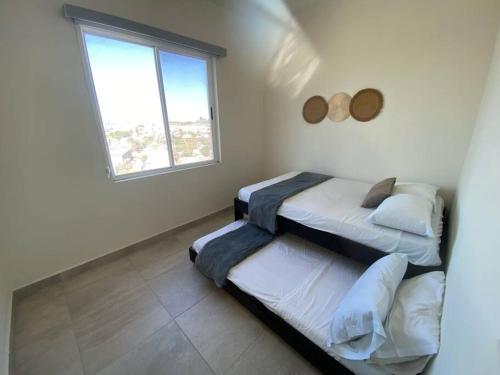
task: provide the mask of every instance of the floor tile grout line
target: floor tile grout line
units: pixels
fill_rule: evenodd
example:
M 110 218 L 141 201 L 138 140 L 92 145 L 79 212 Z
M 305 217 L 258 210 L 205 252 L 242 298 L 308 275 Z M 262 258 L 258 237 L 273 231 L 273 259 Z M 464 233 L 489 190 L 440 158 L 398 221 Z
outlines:
M 152 280 L 157 278 L 167 273 L 176 269 L 178 267 L 174 267 L 170 269 L 164 270 L 160 272 L 156 275 L 147 279 L 142 273 L 139 266 L 134 263 L 131 259 L 130 256 L 132 254 L 127 254 L 125 255 L 129 263 L 134 270 L 138 272 L 141 277 L 145 282 L 149 284 Z M 185 251 L 184 246 L 179 246 L 179 248 L 176 247 L 176 249 L 170 252 L 169 253 L 169 254 L 164 257 L 162 257 L 162 259 L 175 254 L 179 253 L 179 254 Z M 177 241 L 180 241 L 176 236 L 175 234 L 169 235 Z M 140 252 L 144 250 L 143 249 L 139 250 L 136 251 Z M 189 258 L 189 254 L 187 254 L 188 259 Z
M 71 332 L 77 348 L 80 360 L 81 367 L 84 374 L 88 374 L 84 364 L 82 350 L 80 346 L 79 341 L 76 336 L 75 330 L 74 319 L 70 311 L 69 306 L 67 299 L 67 294 L 64 283 L 64 280 L 61 280 L 62 292 L 63 297 L 65 306 L 70 320 L 70 326 Z
M 92 262 L 111 255 L 117 255 L 103 263 L 93 265 L 73 275 L 75 276 L 79 274 L 84 273 L 89 269 L 100 267 L 118 260 L 124 257 L 130 258 L 128 257 L 135 251 L 129 249 L 153 238 L 149 238 L 134 244 L 130 245 L 111 253 L 105 254 L 80 265 L 60 272 L 44 279 L 21 288 L 13 292 L 19 292 L 27 287 L 31 287 L 43 282 L 47 282 L 51 279 L 57 279 L 57 282 L 63 282 L 73 276 L 63 276 L 68 272 L 74 271 L 76 269 L 84 266 L 88 266 Z M 197 219 L 190 223 L 188 228 L 182 229 L 165 235 L 165 238 L 172 237 L 177 238 L 180 242 L 179 234 L 196 227 L 211 222 L 215 221 L 224 216 L 228 210 L 228 218 L 221 223 L 221 225 L 225 225 L 233 221 L 229 216 L 229 211 L 233 206 L 228 206 L 205 217 Z M 21 300 L 30 295 L 36 293 L 35 291 L 25 295 L 19 295 L 20 300 Z M 121 254 L 114 254 L 116 253 L 128 249 Z M 202 219 L 202 222 L 194 224 L 200 219 Z M 106 275 L 94 281 L 107 277 Z M 45 286 L 41 286 L 40 289 L 45 288 Z M 172 228 L 176 230 L 180 228 Z M 161 233 L 158 235 L 162 235 L 165 233 Z M 78 286 L 75 290 L 79 288 Z
M 125 254 L 125 253 L 107 263 L 96 265 L 76 275 L 83 274 L 91 269 L 95 269 L 117 262 L 120 262 L 123 258 L 130 268 L 130 271 L 137 273 L 144 282 L 148 284 L 148 281 L 142 274 L 138 267 L 132 262 L 130 258 L 130 254 Z M 63 285 L 65 291 L 72 292 L 89 286 L 110 277 L 115 275 L 106 275 L 108 274 L 102 276 L 95 279 L 88 283 L 74 288 L 69 291 L 66 290 L 67 281 L 61 276 L 60 281 Z M 161 273 L 155 277 L 169 271 L 168 270 Z M 179 253 L 181 250 L 179 248 Z
M 113 260 L 108 263 L 101 265 L 97 265 L 92 268 L 98 268 L 103 266 L 125 258 L 127 263 L 130 267 L 130 271 L 132 271 L 138 275 L 144 283 L 149 285 L 149 280 L 144 277 L 138 268 L 130 259 L 128 254 L 123 254 L 123 255 Z M 88 287 L 98 282 L 116 275 L 104 275 L 86 284 L 79 286 L 75 287 L 74 289 L 68 290 L 66 286 L 67 284 L 66 280 L 63 278 L 60 279 L 65 294 L 68 294 L 86 287 Z M 157 277 L 172 270 L 167 270 L 154 277 Z M 83 274 L 89 270 L 87 270 L 81 273 Z
M 207 295 L 202 298 L 197 302 L 183 312 L 177 315 L 174 319 L 176 320 L 189 311 L 200 303 L 206 299 L 211 295 L 214 293 L 216 293 L 216 290 L 212 290 L 214 291 L 210 291 Z
M 152 287 L 150 283 L 150 280 L 146 280 L 146 278 L 142 275 L 140 271 L 136 270 L 141 278 L 145 283 L 157 301 L 169 316 L 172 319 L 168 322 L 176 320 L 175 319 L 175 317 L 169 312 L 167 308 L 163 303 L 160 297 L 155 291 Z M 134 266 L 130 259 L 127 260 L 131 263 L 132 267 L 134 267 Z
M 264 329 L 262 329 L 256 336 L 245 348 L 237 357 L 231 365 L 224 371 L 223 375 L 226 375 L 230 369 L 231 370 L 234 367 L 242 356 L 249 350 L 251 346 L 253 346 L 262 335 L 264 335 Z
M 176 319 L 183 315 L 213 294 L 217 292 L 214 290 L 209 293 L 188 309 L 173 319 L 182 332 L 207 364 L 213 373 L 217 375 L 216 370 L 209 364 L 207 360 L 202 354 L 191 340 L 187 332 L 185 331 Z M 263 329 L 244 349 L 231 364 L 223 373 L 222 375 L 225 375 L 236 363 L 241 357 L 257 340 L 264 331 Z
M 131 347 L 131 348 L 124 353 L 123 353 L 107 364 L 96 373 L 96 375 L 100 374 L 103 371 L 108 367 L 112 365 L 123 358 L 130 353 L 138 348 L 142 345 L 144 344 L 144 342 L 154 335 L 159 331 L 164 328 L 169 324 L 173 322 L 174 322 L 174 320 L 170 314 L 166 311 L 165 311 L 169 316 L 171 319 L 167 321 L 162 325 L 149 335 L 144 338 Z M 85 374 L 90 375 L 85 369 L 85 366 L 84 368 Z M 77 343 L 78 345 L 78 341 L 77 339 Z
M 193 304 L 182 311 L 177 313 L 176 315 L 173 315 L 168 309 L 163 302 L 162 298 L 152 287 L 150 281 L 153 280 L 152 278 L 151 280 L 147 281 L 146 282 L 150 288 L 153 293 L 157 298 L 162 305 L 167 311 L 171 316 L 174 320 L 175 319 L 189 310 L 195 306 L 200 302 L 210 295 L 213 291 L 210 291 L 205 295 L 194 302 Z M 162 274 L 166 274 L 172 271 L 178 270 L 176 269 L 178 268 L 174 268 L 165 272 Z
M 135 266 L 133 265 L 135 268 L 139 273 L 144 280 L 145 281 L 148 283 L 153 280 L 168 273 L 177 269 L 177 267 L 173 267 L 173 268 L 162 271 L 156 275 L 150 278 L 149 279 L 143 276 L 141 271 Z M 177 251 L 180 253 L 186 251 L 182 249 L 181 249 Z M 182 265 L 177 265 L 180 266 Z M 189 255 L 188 256 L 189 258 Z
M 175 320 L 175 316 L 174 316 L 169 312 L 167 308 L 164 304 L 161 298 L 154 290 L 148 282 L 147 284 L 148 286 L 151 291 L 155 297 L 157 301 L 158 301 L 163 308 L 169 315 L 172 319 L 173 320 Z
M 185 331 L 183 330 L 181 326 L 177 321 L 178 320 L 174 319 L 174 322 L 179 329 L 183 335 L 189 342 L 195 350 L 200 356 L 212 373 L 213 375 L 217 375 L 216 371 L 210 365 L 207 360 L 202 354 Z
M 138 269 L 133 263 L 127 255 L 126 258 L 127 262 L 134 272 L 138 274 L 138 275 L 144 283 L 145 282 L 149 287 L 149 284 L 147 280 L 146 280 Z
M 149 289 L 152 293 L 156 300 L 169 316 L 172 319 L 168 322 L 176 320 L 175 319 L 175 317 L 171 314 L 163 303 L 160 297 L 154 290 L 151 286 L 149 281 L 144 278 L 139 271 L 139 274 L 146 284 Z
M 91 286 L 96 283 L 112 277 L 117 276 L 118 275 L 110 275 L 106 274 L 86 284 L 79 286 L 76 287 L 70 290 L 67 290 L 66 286 L 67 284 L 63 277 L 60 281 L 61 282 L 63 286 L 64 292 L 65 293 L 69 294 L 84 288 L 87 287 Z M 123 255 L 123 256 L 110 262 L 109 264 L 121 259 L 123 258 L 121 257 L 126 257 L 126 255 Z M 132 271 L 137 272 L 135 268 L 132 267 L 129 271 Z M 104 265 L 98 265 L 94 267 L 96 268 L 96 269 L 103 266 Z M 130 266 L 130 262 L 127 258 L 127 262 Z M 89 271 L 87 270 L 81 273 L 83 274 L 83 273 Z M 120 273 L 121 276 L 124 273 Z
M 211 293 L 209 293 L 205 296 L 199 300 L 190 307 L 181 313 L 174 316 L 169 312 L 167 308 L 163 303 L 160 297 L 151 286 L 150 281 L 154 279 L 148 280 L 145 279 L 139 271 L 140 275 L 146 283 L 153 294 L 164 309 L 171 317 L 173 319 L 166 324 L 174 323 L 179 329 L 181 333 L 188 341 L 194 349 L 199 355 L 200 357 L 210 370 L 213 375 L 217 374 L 207 361 L 206 359 L 194 344 L 186 333 L 179 324 L 176 319 L 192 308 L 197 305 L 203 300 L 208 297 Z M 176 267 L 161 273 L 155 277 L 155 278 L 174 270 Z M 132 262 L 128 259 L 131 264 Z
M 47 289 L 45 288 L 56 287 L 59 283 L 62 290 L 60 297 L 56 296 L 51 296 L 45 299 L 53 300 L 57 300 L 57 298 L 61 298 L 63 303 L 63 307 L 68 315 L 69 321 L 69 325 L 62 324 L 61 327 L 64 329 L 68 329 L 74 340 L 77 347 L 81 365 L 83 371 L 83 365 L 81 357 L 79 348 L 77 342 L 69 309 L 61 280 L 59 280 L 55 283 L 40 289 L 35 293 L 23 299 L 30 298 L 43 291 Z M 18 342 L 17 332 L 13 332 L 12 334 L 13 345 L 10 349 L 9 357 L 9 361 L 14 361 L 9 369 L 14 374 L 15 374 L 18 366 L 15 362 L 16 354 L 17 351 L 30 345 L 30 343 L 26 343 L 20 347 L 16 347 L 16 343 Z M 12 314 L 14 317 L 17 313 L 17 308 L 19 305 L 19 301 L 14 301 L 13 310 Z M 23 364 L 27 363 L 30 364 L 38 358 L 36 356 L 23 361 Z M 11 329 L 17 331 L 17 327 L 13 326 Z M 50 331 L 56 327 L 53 327 L 48 330 Z M 7 372 L 10 374 L 11 372 Z M 15 321 L 16 319 L 12 320 Z
M 177 320 L 180 317 L 196 306 L 207 298 L 216 291 L 212 291 L 209 293 L 188 309 L 174 318 L 174 320 L 176 324 L 179 328 L 184 336 L 187 338 L 190 343 L 195 349 L 203 360 L 207 365 L 214 375 L 217 375 L 216 371 L 210 365 L 207 360 L 192 341 L 187 332 L 186 333 L 180 324 Z
M 154 335 L 158 333 L 161 329 L 165 328 L 168 324 L 170 324 L 175 321 L 174 320 L 173 318 L 165 323 L 149 335 L 140 341 L 126 352 L 119 356 L 109 363 L 104 367 L 99 370 L 96 374 L 97 375 L 101 373 L 107 368 L 114 364 L 123 358 L 127 355 L 141 346 L 149 339 Z
M 139 278 L 140 278 L 153 294 L 166 313 L 170 316 L 170 320 L 168 321 L 148 336 L 139 342 L 120 356 L 116 358 L 97 373 L 102 371 L 107 367 L 113 364 L 140 346 L 149 338 L 167 325 L 174 321 L 177 326 L 178 325 L 174 318 L 163 304 L 160 298 L 152 288 L 148 280 L 147 281 L 130 259 L 128 255 L 125 254 L 118 259 L 126 258 L 126 263 L 131 267 L 131 271 L 137 274 Z M 85 374 L 89 374 L 84 364 L 82 352 L 79 342 L 74 331 L 74 319 L 69 310 L 69 306 L 66 298 L 68 293 L 73 292 L 79 289 L 90 286 L 95 283 L 103 280 L 106 278 L 113 277 L 110 275 L 106 275 L 87 284 L 68 291 L 65 284 L 64 280 L 61 280 L 65 305 L 71 322 L 71 331 L 76 343 L 79 353 L 80 363 Z M 207 365 L 213 371 L 204 358 L 194 345 L 189 341 Z M 181 330 L 184 336 L 186 334 Z
M 209 297 L 207 296 L 213 292 L 210 292 L 206 295 L 202 297 L 195 302 L 194 301 L 193 305 L 187 308 L 173 317 L 175 319 L 191 309 L 192 308 L 199 304 L 199 303 L 207 297 Z
M 73 317 L 71 310 L 67 301 L 67 296 L 77 290 L 78 289 L 67 291 L 63 288 L 64 292 L 64 296 L 68 309 L 70 317 L 72 321 L 72 326 L 77 321 L 82 318 L 87 316 L 89 313 L 87 312 L 82 314 L 78 319 Z M 124 298 L 129 298 L 132 293 L 136 292 L 142 288 L 146 288 L 147 284 L 145 281 L 144 284 L 137 285 L 132 287 L 125 292 L 124 293 Z M 118 277 L 116 276 L 118 275 L 112 275 L 107 277 L 106 278 Z M 105 309 L 106 305 L 100 307 L 99 310 L 101 310 Z M 88 284 L 84 287 L 89 286 L 90 286 L 95 283 L 93 282 Z M 98 280 L 99 281 L 105 280 L 103 279 L 105 278 Z
M 106 278 L 110 278 L 117 275 L 108 275 L 110 276 L 105 276 L 85 285 L 74 289 L 70 291 L 67 291 L 64 284 L 64 280 L 60 281 L 63 283 L 63 291 L 64 299 L 66 306 L 71 323 L 71 329 L 77 345 L 78 351 L 79 349 L 80 361 L 85 375 L 90 375 L 88 371 L 85 366 L 83 359 L 82 350 L 79 342 L 74 331 L 74 319 L 72 315 L 69 310 L 69 305 L 67 301 L 67 294 L 79 289 L 92 285 L 96 282 L 104 280 Z M 173 321 L 173 317 L 166 311 L 165 311 L 171 319 L 164 324 L 156 330 L 151 334 L 139 342 L 127 351 L 109 363 L 103 368 L 98 371 L 97 374 L 103 371 L 107 367 L 113 364 L 135 349 L 142 344 L 145 340 L 153 335 L 168 324 Z M 129 259 L 125 256 L 127 258 L 127 262 L 132 268 L 130 271 L 137 273 L 145 285 L 136 288 L 139 289 L 146 286 L 150 288 L 149 284 L 145 281 L 140 273 L 134 268 Z
M 71 294 L 79 291 L 84 288 L 92 287 L 106 279 L 110 279 L 126 272 L 136 275 L 142 282 L 142 287 L 148 286 L 143 290 L 148 290 L 152 292 L 156 299 L 171 319 L 166 322 L 149 335 L 138 342 L 125 352 L 112 360 L 97 372 L 99 373 L 123 358 L 131 352 L 141 347 L 149 339 L 160 330 L 171 324 L 175 324 L 184 336 L 213 374 L 218 374 L 209 364 L 207 360 L 194 344 L 188 334 L 181 327 L 177 318 L 179 318 L 213 294 L 217 290 L 209 290 L 207 294 L 193 303 L 192 305 L 183 311 L 178 313 L 173 317 L 163 303 L 161 297 L 153 290 L 151 281 L 155 278 L 183 267 L 187 268 L 185 263 L 177 265 L 171 269 L 161 272 L 153 278 L 147 279 L 141 272 L 139 267 L 132 261 L 129 252 L 102 264 L 97 264 L 90 268 L 74 276 L 80 275 L 92 270 L 111 265 L 115 262 L 119 263 L 123 261 L 126 268 L 122 273 L 105 273 L 100 275 L 97 272 L 97 278 L 88 278 L 92 281 L 82 285 L 78 285 L 72 289 L 68 289 L 71 285 L 72 275 L 67 278 L 59 277 L 57 283 L 61 285 L 64 308 L 69 318 L 69 325 L 68 329 L 78 351 L 78 357 L 81 368 L 84 374 L 90 375 L 89 369 L 86 368 L 81 343 L 77 336 L 76 331 L 77 316 L 71 313 L 69 299 Z M 241 357 L 256 340 L 252 341 L 235 360 L 235 363 Z M 220 223 L 221 226 L 226 224 L 227 219 Z M 179 247 L 178 253 L 186 251 Z M 189 240 L 188 238 L 184 238 L 182 242 Z M 229 366 L 229 369 L 233 367 L 234 363 Z M 187 252 L 184 256 L 188 257 Z M 122 260 L 126 257 L 126 261 Z M 203 232 L 207 231 L 204 228 Z
M 101 370 L 102 371 L 107 367 L 111 365 L 119 360 L 136 348 L 140 346 L 146 340 L 155 334 L 161 329 L 170 324 L 175 324 L 182 334 L 187 340 L 210 370 L 213 375 L 217 375 L 215 371 L 210 365 L 202 354 L 194 344 L 186 333 L 175 319 L 186 312 L 206 298 L 210 293 L 202 298 L 187 309 L 181 313 L 174 317 L 168 310 L 162 301 L 159 295 L 155 292 L 151 286 L 149 281 L 144 278 L 139 271 L 139 274 L 158 301 L 163 308 L 172 319 L 166 323 L 160 328 L 143 340 L 136 346 Z M 129 258 L 128 260 L 132 265 L 135 268 Z M 163 272 L 166 273 L 174 269 Z

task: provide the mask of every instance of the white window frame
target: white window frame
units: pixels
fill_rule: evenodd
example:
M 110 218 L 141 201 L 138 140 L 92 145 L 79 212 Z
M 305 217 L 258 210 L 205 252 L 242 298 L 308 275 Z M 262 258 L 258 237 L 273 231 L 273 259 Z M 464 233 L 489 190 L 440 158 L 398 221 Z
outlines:
M 77 22 L 78 37 L 83 58 L 86 79 L 91 95 L 92 103 L 106 155 L 107 164 L 106 171 L 108 178 L 117 181 L 122 181 L 173 172 L 207 166 L 221 163 L 220 141 L 218 108 L 215 57 L 211 55 L 154 38 L 135 34 L 127 31 L 118 31 L 101 26 L 95 26 L 89 23 Z M 167 167 L 119 175 L 115 174 L 109 149 L 94 82 L 87 48 L 84 37 L 85 33 L 145 46 L 153 48 L 155 57 L 156 72 L 167 145 L 171 166 Z M 210 108 L 213 155 L 214 159 L 205 161 L 179 165 L 175 165 L 168 120 L 168 114 L 159 55 L 160 51 L 171 52 L 187 56 L 205 59 L 207 68 L 208 104 Z

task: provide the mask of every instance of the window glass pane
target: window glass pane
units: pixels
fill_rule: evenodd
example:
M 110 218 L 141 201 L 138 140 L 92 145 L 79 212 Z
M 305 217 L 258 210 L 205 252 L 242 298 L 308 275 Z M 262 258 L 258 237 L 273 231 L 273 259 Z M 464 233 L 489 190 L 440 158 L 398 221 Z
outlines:
M 170 52 L 160 51 L 160 59 L 171 138 L 173 148 L 174 162 L 177 165 L 206 161 L 214 159 L 212 140 L 212 133 L 208 95 L 207 61 L 201 58 L 191 57 Z
M 170 164 L 162 113 L 155 62 L 154 49 L 149 47 L 85 33 L 84 36 L 107 143 L 115 175 L 120 175 L 168 167 Z

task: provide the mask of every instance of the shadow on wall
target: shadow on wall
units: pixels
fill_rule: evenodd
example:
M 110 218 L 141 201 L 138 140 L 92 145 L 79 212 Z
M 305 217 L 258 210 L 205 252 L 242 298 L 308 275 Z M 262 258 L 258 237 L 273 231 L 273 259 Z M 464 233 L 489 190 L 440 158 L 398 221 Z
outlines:
M 309 81 L 320 64 L 320 58 L 292 13 L 289 7 L 303 6 L 308 3 L 300 2 L 296 5 L 291 4 L 290 0 L 286 1 L 283 0 L 272 2 L 261 0 L 253 0 L 252 4 L 272 20 L 281 31 L 282 36 L 275 53 L 271 61 L 266 83 L 270 87 L 277 89 L 288 96 L 294 98 L 298 96 Z
M 320 64 L 320 58 L 292 12 L 322 0 L 251 0 L 244 2 L 237 0 L 209 0 L 215 3 L 233 10 L 246 17 L 253 12 L 257 12 L 265 17 L 273 26 L 263 30 L 260 25 L 252 24 L 252 34 L 260 30 L 259 41 L 262 49 L 266 48 L 270 49 L 272 58 L 265 63 L 268 71 L 265 85 L 277 90 L 288 97 L 293 98 L 298 96 L 312 77 Z
M 274 58 L 271 65 L 267 81 L 268 85 L 284 92 L 293 98 L 297 97 L 311 78 L 318 67 L 320 63 L 320 59 L 315 53 L 312 47 L 301 33 L 301 29 L 293 27 L 285 37 L 281 44 L 279 49 Z

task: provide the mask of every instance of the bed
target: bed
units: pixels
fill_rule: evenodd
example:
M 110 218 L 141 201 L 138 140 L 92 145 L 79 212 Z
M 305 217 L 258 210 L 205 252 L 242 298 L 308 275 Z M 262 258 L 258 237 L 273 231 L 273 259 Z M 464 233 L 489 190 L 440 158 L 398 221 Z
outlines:
M 325 247 L 339 252 L 366 264 L 370 264 L 388 253 L 398 252 L 407 254 L 410 262 L 407 273 L 408 277 L 431 271 L 443 269 L 445 243 L 444 202 L 440 196 L 436 196 L 436 207 L 432 219 L 432 225 L 436 237 L 430 238 L 368 223 L 364 220 L 374 210 L 361 207 L 361 203 L 372 185 L 362 182 L 338 178 L 333 178 L 293 196 L 285 200 L 277 212 L 278 230 L 295 234 Z M 241 219 L 248 211 L 248 202 L 252 193 L 262 188 L 293 177 L 301 172 L 291 172 L 286 174 L 242 188 L 234 202 L 235 219 Z
M 224 287 L 227 291 L 277 333 L 308 360 L 325 373 L 346 374 L 352 373 L 387 374 L 390 368 L 365 361 L 351 361 L 336 357 L 326 345 L 328 326 L 333 312 L 344 295 L 366 269 L 366 265 L 323 248 L 302 238 L 285 233 L 231 269 Z M 194 262 L 198 252 L 211 240 L 223 234 L 236 229 L 245 224 L 246 220 L 238 220 L 197 240 L 190 249 L 190 258 Z M 417 366 L 424 367 L 429 357 L 423 357 L 412 363 L 399 365 L 402 371 L 410 370 Z

